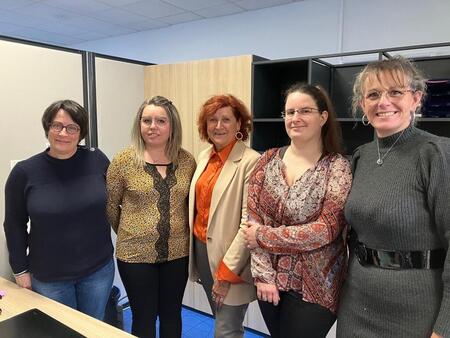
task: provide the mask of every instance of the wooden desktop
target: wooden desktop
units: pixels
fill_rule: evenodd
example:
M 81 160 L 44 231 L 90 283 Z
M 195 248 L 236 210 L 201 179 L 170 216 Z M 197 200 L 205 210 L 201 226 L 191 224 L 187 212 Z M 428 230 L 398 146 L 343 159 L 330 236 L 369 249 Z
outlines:
M 27 289 L 21 288 L 14 283 L 0 277 L 0 290 L 7 294 L 0 300 L 0 310 L 1 308 L 0 321 L 2 321 L 33 308 L 38 309 L 83 335 L 89 338 L 118 338 L 135 337 L 127 333 L 73 309 L 47 298 Z

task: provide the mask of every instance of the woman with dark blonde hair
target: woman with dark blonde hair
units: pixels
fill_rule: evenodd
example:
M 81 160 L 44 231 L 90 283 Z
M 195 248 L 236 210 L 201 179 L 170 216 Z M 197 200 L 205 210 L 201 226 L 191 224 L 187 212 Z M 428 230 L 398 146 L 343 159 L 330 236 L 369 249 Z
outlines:
M 354 86 L 354 110 L 362 109 L 364 123 L 372 126 L 375 131 L 375 140 L 356 149 L 352 161 L 354 176 L 353 185 L 345 209 L 345 216 L 352 229 L 353 241 L 348 276 L 344 287 L 337 328 L 337 337 L 390 337 L 425 338 L 450 337 L 450 257 L 448 253 L 450 238 L 450 140 L 421 130 L 415 127 L 413 122 L 415 113 L 419 111 L 426 87 L 423 76 L 413 63 L 401 57 L 369 63 L 357 77 Z
M 290 141 L 289 146 L 266 151 L 258 162 L 250 179 L 248 191 L 248 228 L 245 233 L 252 260 L 251 267 L 256 286 L 260 309 L 272 337 L 279 338 L 324 338 L 335 321 L 341 286 L 344 279 L 347 263 L 347 252 L 344 240 L 346 225 L 343 215 L 343 209 L 352 181 L 349 161 L 342 154 L 340 132 L 334 111 L 326 92 L 315 86 L 298 83 L 291 86 L 286 93 L 285 108 L 282 114 Z
M 178 112 L 172 102 L 162 96 L 156 96 L 143 103 L 137 112 L 132 131 L 132 145 L 116 155 L 108 169 L 107 178 L 108 199 L 107 212 L 112 228 L 117 234 L 116 254 L 119 272 L 125 287 L 130 303 L 133 318 L 132 333 L 140 337 L 155 337 L 156 318 L 160 317 L 159 337 L 166 338 L 181 337 L 181 307 L 188 271 L 189 233 L 187 203 L 190 182 L 195 169 L 195 161 L 190 153 L 181 148 L 182 131 Z
M 251 127 L 251 116 L 244 103 L 232 95 L 217 95 L 212 97 L 203 104 L 198 119 L 198 128 L 201 139 L 209 142 L 212 145 L 199 155 L 197 168 L 190 187 L 189 204 L 189 223 L 191 231 L 191 238 L 189 266 L 189 276 L 192 281 L 200 280 L 208 298 L 212 311 L 215 316 L 215 330 L 214 337 L 244 337 L 243 321 L 248 304 L 255 299 L 255 289 L 251 278 L 249 252 L 246 247 L 241 226 L 246 219 L 247 191 L 248 179 L 260 154 L 245 145 L 244 141 L 248 138 Z

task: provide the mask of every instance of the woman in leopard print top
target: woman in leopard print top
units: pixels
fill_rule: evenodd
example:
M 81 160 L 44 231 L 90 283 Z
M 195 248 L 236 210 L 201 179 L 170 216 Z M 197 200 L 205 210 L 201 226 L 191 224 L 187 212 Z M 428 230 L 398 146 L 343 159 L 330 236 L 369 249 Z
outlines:
M 117 234 L 116 254 L 119 272 L 128 295 L 133 316 L 132 333 L 140 337 L 155 337 L 155 326 L 158 315 L 160 322 L 160 337 L 181 337 L 181 306 L 188 273 L 189 234 L 187 200 L 191 178 L 195 170 L 195 161 L 190 153 L 181 148 L 181 125 L 178 113 L 172 102 L 165 98 L 157 96 L 142 104 L 136 116 L 132 131 L 133 145 L 118 153 L 110 165 L 107 176 L 108 199 L 107 212 L 112 228 Z

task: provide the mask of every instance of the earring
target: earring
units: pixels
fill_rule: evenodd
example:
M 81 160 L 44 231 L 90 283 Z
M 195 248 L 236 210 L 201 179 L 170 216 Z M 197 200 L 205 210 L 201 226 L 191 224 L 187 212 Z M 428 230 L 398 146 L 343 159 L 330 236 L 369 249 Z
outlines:
M 362 123 L 364 126 L 368 126 L 370 123 L 370 121 L 368 120 L 369 119 L 365 120 L 365 116 L 367 118 L 365 114 L 363 114 L 361 119 Z
M 242 132 L 238 131 L 237 131 L 235 135 L 236 140 L 241 141 L 243 139 L 243 135 Z

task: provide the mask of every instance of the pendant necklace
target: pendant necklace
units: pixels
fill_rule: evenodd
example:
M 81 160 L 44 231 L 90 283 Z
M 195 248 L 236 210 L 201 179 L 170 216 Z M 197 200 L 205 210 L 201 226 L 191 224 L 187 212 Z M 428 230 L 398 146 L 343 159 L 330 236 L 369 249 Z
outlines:
M 376 162 L 380 166 L 385 162 L 383 161 L 401 137 L 406 129 L 404 129 L 397 138 L 387 151 L 381 156 L 379 145 L 378 137 L 376 137 L 377 148 L 378 154 L 378 158 Z

